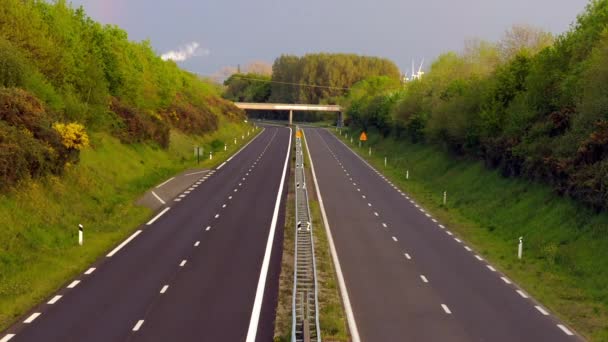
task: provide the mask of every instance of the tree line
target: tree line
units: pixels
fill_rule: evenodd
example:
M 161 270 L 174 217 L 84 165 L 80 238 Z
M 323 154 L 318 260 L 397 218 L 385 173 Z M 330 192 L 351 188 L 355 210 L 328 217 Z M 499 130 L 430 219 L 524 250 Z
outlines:
M 608 209 L 608 30 L 608 0 L 592 0 L 569 31 L 556 37 L 532 27 L 520 26 L 512 28 L 500 42 L 468 41 L 461 53 L 450 52 L 442 55 L 431 65 L 430 70 L 422 79 L 409 82 L 402 86 L 383 78 L 370 78 L 355 85 L 344 99 L 350 124 L 367 129 L 376 129 L 385 136 L 390 135 L 413 142 L 441 145 L 454 154 L 470 156 L 483 160 L 488 167 L 498 169 L 505 176 L 522 177 L 550 184 L 557 193 L 574 198 L 598 210 Z
M 174 128 L 193 134 L 200 134 L 216 129 L 222 116 L 231 119 L 242 117 L 242 112 L 219 96 L 219 89 L 195 75 L 182 70 L 173 61 L 164 61 L 154 52 L 149 41 L 131 42 L 125 31 L 114 25 L 101 25 L 87 16 L 82 8 L 74 8 L 63 0 L 58 0 L 51 3 L 39 0 L 2 0 L 0 8 L 0 110 L 0 187 L 11 186 L 23 178 L 34 177 L 50 172 L 59 173 L 65 163 L 78 161 L 78 154 L 74 147 L 83 145 L 78 143 L 61 143 L 68 136 L 85 139 L 86 130 L 111 132 L 125 143 L 153 143 L 164 149 L 169 146 L 169 129 Z M 62 122 L 74 124 L 61 126 Z
M 338 54 L 319 53 L 300 56 L 282 55 L 273 62 L 271 75 L 262 75 L 255 73 L 235 73 L 224 82 L 225 88 L 224 97 L 234 101 L 319 104 L 335 104 L 343 97 L 351 86 L 364 79 L 376 76 L 384 76 L 397 81 L 401 78 L 398 67 L 388 59 L 350 54 Z

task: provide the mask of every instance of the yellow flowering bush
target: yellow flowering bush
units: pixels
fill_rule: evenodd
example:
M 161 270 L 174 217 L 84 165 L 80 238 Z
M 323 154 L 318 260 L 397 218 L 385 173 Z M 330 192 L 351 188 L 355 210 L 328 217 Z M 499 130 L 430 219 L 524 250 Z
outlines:
M 61 137 L 62 143 L 66 148 L 70 149 L 81 150 L 89 146 L 89 138 L 85 128 L 83 125 L 76 123 L 70 123 L 66 124 L 60 123 L 53 124 L 53 129 L 57 131 Z

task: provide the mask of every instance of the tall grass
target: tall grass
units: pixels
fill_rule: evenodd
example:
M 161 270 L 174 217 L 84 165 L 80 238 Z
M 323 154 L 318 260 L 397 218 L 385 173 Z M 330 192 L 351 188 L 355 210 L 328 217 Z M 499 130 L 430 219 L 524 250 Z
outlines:
M 608 341 L 608 214 L 595 212 L 569 199 L 558 196 L 548 186 L 519 179 L 501 177 L 497 172 L 486 169 L 480 161 L 454 157 L 436 147 L 411 143 L 402 140 L 382 139 L 374 132 L 368 132 L 369 141 L 361 149 L 342 136 L 343 140 L 402 189 L 406 190 L 438 218 L 528 291 L 581 333 L 593 341 Z M 524 237 L 524 256 L 522 260 L 517 259 L 518 236 Z M 442 204 L 443 191 L 447 191 L 447 206 Z M 368 146 L 372 146 L 372 157 L 368 156 Z M 388 166 L 384 167 L 384 157 L 388 159 Z M 359 131 L 348 132 L 358 137 Z M 405 179 L 409 169 L 409 180 Z
M 13 320 L 61 286 L 66 281 L 80 272 L 147 219 L 151 214 L 150 210 L 135 205 L 134 201 L 148 189 L 174 174 L 187 168 L 197 166 L 193 151 L 194 146 L 203 146 L 208 152 L 212 145 L 227 142 L 229 147 L 228 152 L 219 152 L 212 161 L 205 157 L 199 166 L 208 167 L 218 164 L 243 144 L 240 137 L 250 126 L 226 121 L 221 123 L 220 130 L 204 136 L 188 136 L 181 133 L 172 132 L 170 149 L 164 149 L 148 144 L 123 145 L 116 138 L 104 133 L 96 133 L 91 136 L 92 148 L 82 151 L 80 164 L 69 166 L 62 178 L 51 176 L 22 182 L 18 188 L 10 193 L 0 195 L 0 283 L 0 330 L 7 327 Z M 77 226 L 80 222 L 85 226 L 85 243 L 82 248 L 77 245 Z M 233 144 L 233 137 L 237 137 L 238 145 Z

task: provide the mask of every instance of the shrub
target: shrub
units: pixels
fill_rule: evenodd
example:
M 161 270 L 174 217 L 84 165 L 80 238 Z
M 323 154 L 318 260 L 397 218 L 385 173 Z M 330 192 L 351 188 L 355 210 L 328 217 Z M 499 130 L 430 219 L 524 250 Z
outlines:
M 59 134 L 61 137 L 62 143 L 66 148 L 70 149 L 74 149 L 79 151 L 89 146 L 89 138 L 83 125 L 76 123 L 63 124 L 61 123 L 55 123 L 53 127 Z
M 156 142 L 160 146 L 167 149 L 169 145 L 169 127 L 158 117 L 143 113 L 121 102 L 114 97 L 111 101 L 111 110 L 120 118 L 118 127 L 116 127 L 113 133 L 124 143 L 140 143 L 150 141 Z

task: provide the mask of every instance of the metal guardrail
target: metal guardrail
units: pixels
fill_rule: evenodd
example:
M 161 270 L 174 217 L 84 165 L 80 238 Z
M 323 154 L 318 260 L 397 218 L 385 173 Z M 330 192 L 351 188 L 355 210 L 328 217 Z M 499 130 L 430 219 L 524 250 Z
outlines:
M 296 227 L 295 236 L 294 279 L 292 310 L 292 342 L 300 342 L 321 341 L 320 327 L 318 313 L 318 298 L 316 266 L 314 252 L 313 229 L 309 206 L 304 164 L 304 159 L 301 138 L 296 137 L 295 143 L 296 149 L 295 189 Z M 300 129 L 296 126 L 296 132 Z

